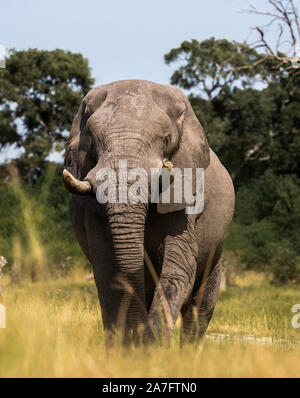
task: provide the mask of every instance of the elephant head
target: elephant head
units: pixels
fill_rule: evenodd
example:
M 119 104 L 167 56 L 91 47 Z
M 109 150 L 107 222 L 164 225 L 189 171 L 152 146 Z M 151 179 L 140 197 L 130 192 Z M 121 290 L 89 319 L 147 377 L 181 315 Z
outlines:
M 205 134 L 187 99 L 179 89 L 168 85 L 162 85 L 144 81 L 132 80 L 130 81 L 120 81 L 94 88 L 86 95 L 75 117 L 67 144 L 65 161 L 66 169 L 63 174 L 63 181 L 67 189 L 74 195 L 95 195 L 98 186 L 97 173 L 100 169 L 109 167 L 117 171 L 119 160 L 127 159 L 128 169 L 142 167 L 148 172 L 153 168 L 172 167 L 183 168 L 206 168 L 209 163 L 209 148 Z M 136 293 L 136 302 L 133 300 L 129 308 L 128 318 L 132 327 L 144 321 L 145 315 L 138 308 L 138 302 L 144 302 L 143 268 L 144 264 L 144 229 L 148 205 L 144 203 L 128 204 L 108 203 L 103 205 L 110 231 L 119 272 L 132 287 Z M 162 214 L 181 210 L 187 206 L 186 202 L 174 203 L 171 196 L 171 203 L 157 203 L 157 211 Z M 196 190 L 195 184 L 193 180 L 193 190 Z

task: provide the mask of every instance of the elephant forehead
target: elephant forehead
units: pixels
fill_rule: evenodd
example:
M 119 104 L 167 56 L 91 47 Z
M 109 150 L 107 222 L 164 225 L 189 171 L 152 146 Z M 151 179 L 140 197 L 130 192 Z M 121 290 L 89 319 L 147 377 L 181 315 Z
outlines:
M 143 92 L 138 94 L 127 91 L 117 96 L 115 95 L 109 95 L 103 107 L 105 114 L 112 114 L 121 113 L 125 118 L 128 114 L 129 119 L 130 118 L 134 117 L 138 119 L 144 117 L 146 113 L 151 113 L 153 107 L 153 103 L 151 103 L 151 98 Z
M 145 112 L 149 111 L 149 108 L 151 108 L 151 105 L 147 96 L 145 95 L 129 95 L 128 101 L 127 99 L 129 108 L 136 113 L 136 117 L 139 118 L 143 117 Z
M 94 87 L 85 97 L 85 102 L 89 110 L 93 113 L 103 104 L 109 104 L 111 107 L 111 112 L 118 103 L 127 104 L 127 107 L 136 110 L 137 116 L 142 116 L 143 111 L 152 107 L 156 104 L 169 114 L 176 117 L 184 111 L 185 107 L 185 96 L 180 90 L 169 85 L 164 85 L 152 82 L 141 80 L 127 80 L 123 81 L 118 81 L 106 85 Z
M 125 130 L 135 132 L 148 133 L 153 132 L 160 133 L 171 128 L 172 127 L 170 119 L 166 113 L 154 103 L 150 96 L 142 95 L 136 95 L 134 96 L 126 94 L 116 99 L 107 98 L 104 104 L 88 119 L 87 126 L 92 131 L 101 132 L 117 130 L 124 134 Z

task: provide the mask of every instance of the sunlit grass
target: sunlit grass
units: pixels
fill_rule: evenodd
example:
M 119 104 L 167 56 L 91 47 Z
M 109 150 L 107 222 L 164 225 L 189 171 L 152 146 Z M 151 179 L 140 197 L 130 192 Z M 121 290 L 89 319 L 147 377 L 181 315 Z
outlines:
M 20 179 L 16 176 L 12 185 L 14 194 L 18 201 L 21 211 L 21 217 L 20 222 L 23 226 L 27 242 L 27 250 L 24 250 L 20 236 L 20 232 L 17 230 L 13 240 L 13 263 L 12 276 L 17 280 L 28 278 L 37 280 L 46 277 L 49 269 L 45 249 L 40 239 L 38 217 L 42 216 L 41 214 L 37 214 L 34 201 L 26 195 L 24 189 L 22 189 Z M 48 184 L 44 184 L 43 188 L 41 192 L 41 196 L 45 194 Z
M 276 339 L 285 338 L 287 342 L 262 345 L 246 341 L 221 341 L 205 338 L 203 345 L 187 345 L 180 349 L 177 329 L 170 348 L 158 346 L 123 349 L 118 347 L 106 352 L 96 289 L 93 282 L 82 282 L 81 272 L 64 280 L 24 284 L 20 286 L 7 284 L 5 288 L 4 304 L 7 310 L 7 329 L 0 329 L 0 377 L 7 377 L 299 377 L 300 339 L 300 330 L 291 328 L 291 306 L 296 302 L 300 302 L 299 290 L 295 287 L 275 288 L 266 284 L 246 287 L 229 287 L 220 297 L 215 314 L 209 328 L 208 333 L 250 334 L 258 336 L 271 336 Z
M 216 307 L 214 316 L 208 330 L 210 332 L 235 334 L 244 335 L 267 336 L 276 339 L 287 339 L 290 341 L 300 341 L 300 329 L 293 328 L 291 324 L 291 320 L 293 316 L 292 309 L 293 304 L 300 303 L 300 292 L 299 285 L 285 285 L 278 287 L 272 286 L 267 280 L 261 281 L 257 281 L 255 277 L 253 284 L 248 285 L 243 281 L 238 285 L 231 286 L 220 294 Z M 245 273 L 244 280 L 249 273 Z

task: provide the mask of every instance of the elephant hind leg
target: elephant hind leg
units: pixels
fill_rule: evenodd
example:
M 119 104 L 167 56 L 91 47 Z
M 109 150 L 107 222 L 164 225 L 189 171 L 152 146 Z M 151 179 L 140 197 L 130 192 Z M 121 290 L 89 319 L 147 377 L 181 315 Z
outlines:
M 217 300 L 219 291 L 222 270 L 221 257 L 222 248 L 221 252 L 217 249 L 210 266 L 211 270 L 206 278 L 204 272 L 200 286 L 196 290 L 189 301 L 184 305 L 181 311 L 183 321 L 182 330 L 182 342 L 200 341 L 207 329 L 209 323 L 212 317 Z

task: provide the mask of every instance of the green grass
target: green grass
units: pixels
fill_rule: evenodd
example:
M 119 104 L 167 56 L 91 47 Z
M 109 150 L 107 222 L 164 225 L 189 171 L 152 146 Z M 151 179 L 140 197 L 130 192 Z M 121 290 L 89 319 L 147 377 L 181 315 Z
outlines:
M 292 328 L 291 321 L 293 314 L 291 310 L 293 305 L 300 302 L 300 285 L 284 285 L 280 287 L 275 287 L 264 281 L 258 285 L 242 286 L 231 286 L 220 294 L 216 307 L 213 319 L 209 327 L 209 332 L 245 335 L 250 334 L 258 337 L 265 336 L 271 337 L 275 339 L 286 339 L 292 342 L 300 341 L 300 329 Z
M 214 315 L 208 330 L 208 337 L 215 333 L 229 334 L 231 338 L 222 340 L 206 338 L 202 344 L 179 347 L 179 321 L 170 347 L 153 346 L 124 349 L 117 347 L 108 352 L 105 348 L 101 317 L 95 285 L 91 282 L 82 282 L 82 273 L 64 279 L 18 285 L 10 284 L 7 278 L 2 301 L 7 309 L 7 329 L 0 329 L 0 377 L 7 377 L 299 377 L 300 339 L 300 329 L 293 329 L 291 325 L 292 305 L 300 302 L 300 285 L 289 285 L 282 287 L 271 286 L 266 280 L 252 273 L 246 273 L 236 278 L 231 286 L 221 293 Z M 242 339 L 243 335 L 269 336 L 275 339 L 272 344 L 263 344 Z M 239 336 L 239 340 L 234 340 L 232 336 Z M 278 343 L 276 339 L 287 339 Z

